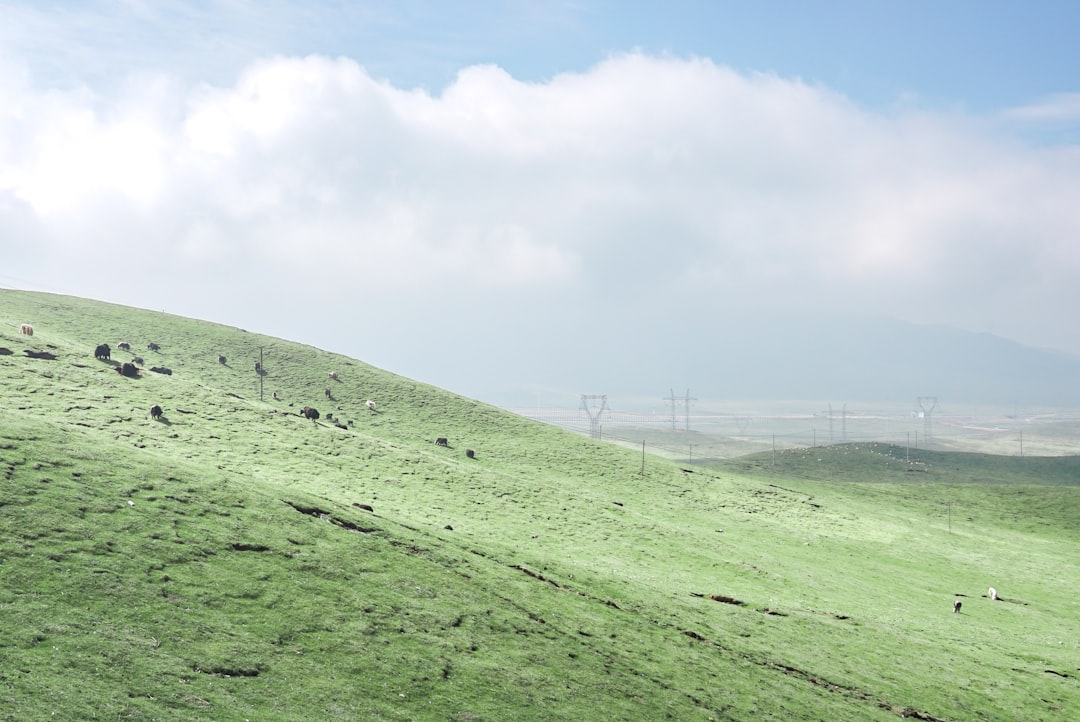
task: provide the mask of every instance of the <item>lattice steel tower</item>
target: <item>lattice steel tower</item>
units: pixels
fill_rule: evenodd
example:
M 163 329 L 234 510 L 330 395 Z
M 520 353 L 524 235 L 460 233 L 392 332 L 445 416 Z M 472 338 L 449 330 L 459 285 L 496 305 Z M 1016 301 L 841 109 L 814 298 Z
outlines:
M 602 414 L 607 408 L 607 399 L 606 395 L 585 395 L 583 394 L 581 398 L 582 407 L 586 412 L 590 420 L 590 437 L 599 439 L 601 435 L 600 426 L 600 419 Z M 597 409 L 590 406 L 589 401 L 601 401 L 600 407 Z

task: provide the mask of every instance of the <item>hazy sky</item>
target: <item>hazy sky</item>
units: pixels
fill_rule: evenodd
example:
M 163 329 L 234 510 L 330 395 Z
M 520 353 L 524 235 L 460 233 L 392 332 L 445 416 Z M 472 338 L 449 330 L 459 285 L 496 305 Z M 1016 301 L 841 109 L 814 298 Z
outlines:
M 753 318 L 822 319 L 853 312 L 945 325 L 1080 354 L 1080 116 L 1080 2 L 786 2 L 539 0 L 258 1 L 254 0 L 43 2 L 0 1 L 0 286 L 71 294 L 213 320 L 338 351 L 420 380 L 499 403 L 512 392 L 603 393 L 606 373 L 638 373 L 645 393 L 701 385 L 707 361 L 755 343 Z

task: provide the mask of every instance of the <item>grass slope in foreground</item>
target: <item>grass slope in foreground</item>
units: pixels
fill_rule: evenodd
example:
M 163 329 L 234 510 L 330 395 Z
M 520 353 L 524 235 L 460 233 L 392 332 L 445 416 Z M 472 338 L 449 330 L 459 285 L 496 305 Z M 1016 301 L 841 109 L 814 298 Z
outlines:
M 959 454 L 918 460 L 924 470 L 909 473 L 889 447 L 837 447 L 712 469 L 683 467 L 541 425 L 328 352 L 215 324 L 67 297 L 0 291 L 0 377 L 0 719 L 299 719 L 479 720 L 533 719 L 934 720 L 1080 718 L 1077 540 L 1080 503 L 1075 469 L 1067 459 L 1003 473 L 1003 459 Z M 114 371 L 121 339 L 147 362 L 175 372 L 126 378 Z M 296 414 L 306 404 L 324 411 L 315 423 Z M 92 358 L 99 342 L 114 347 L 109 362 Z M 163 421 L 148 419 L 154 403 L 165 407 Z M 995 604 L 983 596 L 992 584 L 1004 598 Z M 29 358 L 26 349 L 53 353 L 55 360 Z M 18 335 L 24 322 L 34 323 L 34 337 Z M 253 372 L 261 351 L 265 375 Z

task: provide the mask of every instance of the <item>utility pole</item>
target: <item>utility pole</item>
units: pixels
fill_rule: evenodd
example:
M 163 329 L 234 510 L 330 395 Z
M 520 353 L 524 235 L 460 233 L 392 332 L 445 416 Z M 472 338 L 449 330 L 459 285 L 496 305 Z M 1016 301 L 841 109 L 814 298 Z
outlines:
M 600 439 L 600 418 L 602 414 L 607 408 L 607 395 L 583 395 L 581 396 L 582 402 L 582 407 L 586 412 L 590 420 L 590 436 L 596 439 Z M 594 409 L 590 407 L 589 402 L 598 400 L 601 402 L 599 409 Z
M 676 414 L 675 405 L 676 401 L 685 401 L 685 430 L 689 432 L 689 410 L 691 401 L 696 401 L 697 399 L 690 396 L 690 392 L 688 388 L 685 397 L 680 398 L 675 396 L 672 388 L 670 397 L 663 399 L 671 402 L 672 412 L 671 418 L 672 420 L 672 430 L 676 432 Z
M 928 445 L 932 434 L 932 414 L 937 405 L 938 401 L 937 396 L 919 396 L 917 401 L 923 413 L 924 425 L 924 440 Z

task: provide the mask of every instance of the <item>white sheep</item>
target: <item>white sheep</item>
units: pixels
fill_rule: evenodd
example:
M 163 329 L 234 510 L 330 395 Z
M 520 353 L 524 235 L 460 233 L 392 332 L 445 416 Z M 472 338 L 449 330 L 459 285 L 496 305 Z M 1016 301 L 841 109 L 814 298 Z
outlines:
M 376 403 L 372 400 L 368 399 L 365 403 L 367 407 L 368 408 L 372 411 L 376 411 Z
M 32 325 L 27 323 L 25 323 L 20 326 L 20 333 L 24 335 L 33 336 L 34 331 Z
M 335 381 L 339 379 L 339 373 L 335 371 L 331 371 L 333 372 L 329 372 L 329 378 Z
M 992 601 L 996 601 L 998 598 L 997 590 L 993 587 L 990 587 L 988 591 L 988 596 Z

